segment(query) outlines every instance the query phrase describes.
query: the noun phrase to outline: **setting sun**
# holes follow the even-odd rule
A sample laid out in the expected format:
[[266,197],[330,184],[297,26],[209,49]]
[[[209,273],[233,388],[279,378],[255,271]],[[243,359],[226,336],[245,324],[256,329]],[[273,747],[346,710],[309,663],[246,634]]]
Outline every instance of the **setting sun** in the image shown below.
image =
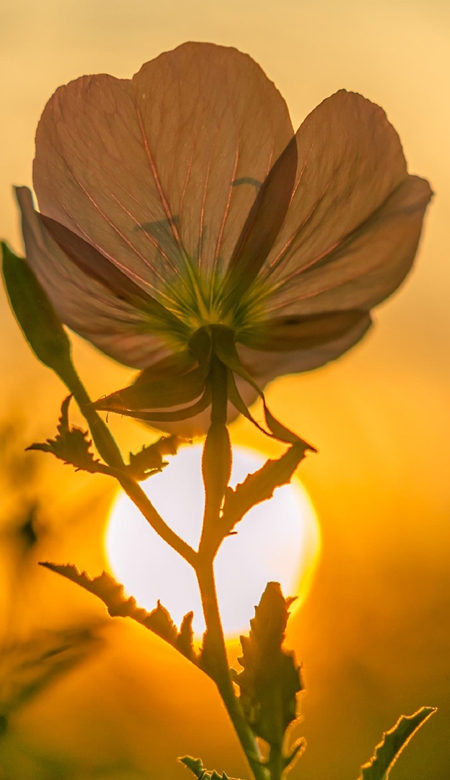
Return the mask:
[[[238,533],[225,540],[216,560],[217,589],[222,611],[225,632],[230,638],[247,629],[249,621],[268,581],[279,581],[286,596],[298,596],[293,609],[305,598],[318,555],[320,542],[318,521],[312,504],[299,479],[292,484],[277,489],[272,500],[260,504],[249,512],[237,529]],[[105,540],[108,560],[113,574],[136,599],[139,605],[149,610],[154,608],[158,599],[169,610],[177,625],[188,611],[194,610],[194,630],[199,634],[205,629],[195,576],[191,568],[158,537],[125,494],[119,493],[111,509]],[[201,445],[194,445],[182,449],[167,469],[143,482],[144,489],[160,513],[178,533],[194,546],[198,543],[201,527],[204,497],[201,479]],[[247,475],[261,467],[265,460],[261,454],[238,446],[234,452],[231,486],[241,482]]]

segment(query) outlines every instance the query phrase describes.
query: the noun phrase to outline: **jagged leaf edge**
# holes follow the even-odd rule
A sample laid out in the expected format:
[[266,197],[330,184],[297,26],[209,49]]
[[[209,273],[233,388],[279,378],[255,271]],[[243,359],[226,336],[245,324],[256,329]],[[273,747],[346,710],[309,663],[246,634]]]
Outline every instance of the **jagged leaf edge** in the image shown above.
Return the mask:
[[92,578],[84,571],[80,572],[74,564],[56,564],[49,562],[39,562],[40,565],[70,580],[97,597],[104,603],[111,617],[129,617],[142,625],[163,639],[176,649],[197,666],[197,658],[192,641],[192,628],[189,633],[193,614],[189,612],[184,618],[179,633],[167,609],[158,601],[156,608],[150,613],[138,606],[134,597],[124,597],[123,586],[115,581],[111,575],[104,571],[97,577]]
[[54,439],[48,438],[44,443],[34,443],[25,449],[29,451],[39,451],[51,453],[66,464],[70,464],[78,471],[82,470],[91,473],[113,474],[111,469],[96,458],[91,450],[92,440],[88,438],[89,433],[75,426],[69,427],[68,410],[73,394],[69,394],[62,403],[60,416],[57,426],[57,433]]
[[399,756],[421,726],[436,712],[437,708],[424,706],[410,716],[401,716],[393,727],[383,734],[382,741],[376,746],[374,754],[370,760],[361,767],[361,773],[358,780],[388,780],[389,773]]
[[188,768],[195,776],[199,780],[237,780],[236,778],[232,778],[224,772],[220,775],[216,770],[207,770],[204,766],[202,760],[199,758],[195,759],[190,756],[178,757],[178,761]]
[[[277,610],[276,602],[272,598],[278,599],[280,605],[283,600],[283,615],[279,615],[282,619],[278,624],[272,619],[267,622],[277,631],[276,641],[283,663],[283,667],[275,661],[275,670],[284,678],[287,669],[290,677],[289,687],[291,687],[295,676],[296,681],[295,690],[291,690],[294,700],[294,711],[290,714],[290,721],[284,728],[284,734],[273,735],[275,744],[282,737],[283,741],[288,729],[298,720],[297,705],[297,695],[304,689],[301,673],[301,666],[297,665],[293,651],[284,650],[285,629],[289,615],[289,606],[296,598],[284,598],[279,583],[269,581],[258,605],[255,608],[255,617],[250,620],[250,629],[249,636],[241,636],[242,656],[237,659],[244,671],[230,670],[233,681],[240,689],[240,696],[246,718],[255,735],[265,740],[268,744],[272,744],[272,739],[266,734],[261,733],[259,724],[253,721],[252,714],[254,702],[248,701],[247,681],[252,679],[252,667],[255,658],[264,657],[260,652],[261,635],[268,637],[267,627],[264,623],[267,607],[272,600]],[[273,662],[274,644],[270,649],[270,658]],[[260,679],[260,673],[257,669],[255,680]],[[280,679],[284,686],[287,679]],[[291,750],[296,746],[292,745]]]
[[128,471],[137,480],[143,480],[154,473],[160,472],[167,464],[162,457],[166,455],[175,455],[178,451],[180,445],[185,440],[175,435],[161,436],[157,441],[145,446],[137,453],[129,453],[129,462]]
[[276,488],[288,483],[300,462],[304,459],[307,449],[303,442],[294,444],[278,459],[268,459],[260,469],[248,475],[243,482],[237,485],[234,489],[228,488],[226,493],[222,516],[223,523],[229,533],[234,527],[255,505],[271,498]]

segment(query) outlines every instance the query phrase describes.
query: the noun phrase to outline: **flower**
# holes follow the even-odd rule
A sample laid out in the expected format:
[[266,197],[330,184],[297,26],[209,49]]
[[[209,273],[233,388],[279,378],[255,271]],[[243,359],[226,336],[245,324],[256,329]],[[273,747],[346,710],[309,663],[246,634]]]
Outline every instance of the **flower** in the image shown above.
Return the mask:
[[314,369],[341,355],[360,340],[370,326],[370,310],[395,291],[412,266],[431,189],[425,180],[408,174],[400,141],[382,109],[358,94],[340,91],[322,102],[294,133],[285,101],[252,58],[234,49],[203,43],[187,43],[146,63],[130,81],[106,75],[84,76],[58,89],[47,104],[37,129],[33,181],[41,213],[35,211],[29,189],[17,187],[27,259],[62,321],[109,356],[141,371],[136,384],[96,404],[170,428],[170,421],[187,418],[176,430],[194,434],[205,420],[198,416],[211,402],[209,385],[211,357],[215,353],[237,381],[229,396],[241,412],[273,377]]

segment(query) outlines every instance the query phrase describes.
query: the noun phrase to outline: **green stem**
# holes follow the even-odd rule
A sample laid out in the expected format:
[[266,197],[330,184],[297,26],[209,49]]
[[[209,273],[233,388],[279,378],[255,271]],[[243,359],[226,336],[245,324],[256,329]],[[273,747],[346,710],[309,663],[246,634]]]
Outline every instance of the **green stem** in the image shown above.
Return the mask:
[[247,722],[240,702],[234,690],[230,675],[223,631],[218,605],[212,560],[199,560],[196,569],[206,626],[206,632],[204,644],[208,672],[215,682],[246,756],[249,765],[256,780],[268,780],[267,770],[261,763],[260,752],[254,735]]
[[125,465],[118,446],[108,427],[92,406],[91,400],[73,365],[70,363],[66,369],[64,376],[65,383],[73,395],[83,415],[88,423],[94,442],[99,453],[106,463],[115,468],[120,468]]
[[138,508],[150,525],[161,537],[165,542],[177,552],[189,563],[194,566],[196,558],[196,553],[189,545],[170,528],[156,510],[140,486],[126,471],[126,467],[118,446],[109,428],[93,407],[87,391],[74,368],[70,365],[70,371],[66,369],[65,380],[89,426],[95,444],[99,453],[106,463],[116,470],[116,476],[123,489]]
[[272,744],[270,750],[270,755],[268,763],[268,767],[270,772],[270,780],[283,780],[284,774],[284,765],[283,754],[281,745],[276,745]]
[[226,422],[227,418],[227,369],[213,353],[210,374],[212,392],[211,413],[211,425],[206,438],[203,453],[202,468],[205,491],[205,508],[202,533],[195,568],[198,581],[206,627],[202,652],[202,664],[204,669],[215,682],[245,754],[255,780],[268,780],[267,770],[261,762],[260,752],[254,735],[247,721],[240,701],[237,696],[231,679],[217,596],[213,565],[214,559],[223,537],[220,527],[220,513],[224,495],[229,481],[231,466],[231,450]]
[[195,567],[197,554],[193,548],[189,545],[170,528],[156,510],[140,486],[134,479],[125,476],[119,479],[121,486],[149,523],[158,535],[193,567]]

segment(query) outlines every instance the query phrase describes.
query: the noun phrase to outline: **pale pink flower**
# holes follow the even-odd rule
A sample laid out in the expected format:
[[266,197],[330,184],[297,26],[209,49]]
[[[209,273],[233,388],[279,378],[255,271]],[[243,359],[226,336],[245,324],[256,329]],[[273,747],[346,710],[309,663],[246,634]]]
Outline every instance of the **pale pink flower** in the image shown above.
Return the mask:
[[[192,334],[205,325],[223,324],[232,329],[241,363],[261,387],[277,376],[310,370],[340,356],[361,338],[370,325],[370,310],[397,289],[412,265],[431,191],[427,181],[408,174],[399,138],[382,109],[357,94],[340,91],[321,103],[294,134],[286,103],[253,59],[231,48],[190,42],[145,64],[130,81],[102,74],[82,77],[57,90],[46,106],[37,130],[33,180],[41,214],[34,210],[30,191],[22,186],[16,190],[22,213],[26,256],[62,321],[105,353],[124,364],[144,371],[140,384],[171,378],[179,392],[176,409],[190,404],[192,397],[181,400],[183,383],[198,363],[189,346]],[[153,404],[119,404],[117,393],[108,406],[139,417],[149,417]],[[240,378],[238,382],[247,403],[257,392]]]

